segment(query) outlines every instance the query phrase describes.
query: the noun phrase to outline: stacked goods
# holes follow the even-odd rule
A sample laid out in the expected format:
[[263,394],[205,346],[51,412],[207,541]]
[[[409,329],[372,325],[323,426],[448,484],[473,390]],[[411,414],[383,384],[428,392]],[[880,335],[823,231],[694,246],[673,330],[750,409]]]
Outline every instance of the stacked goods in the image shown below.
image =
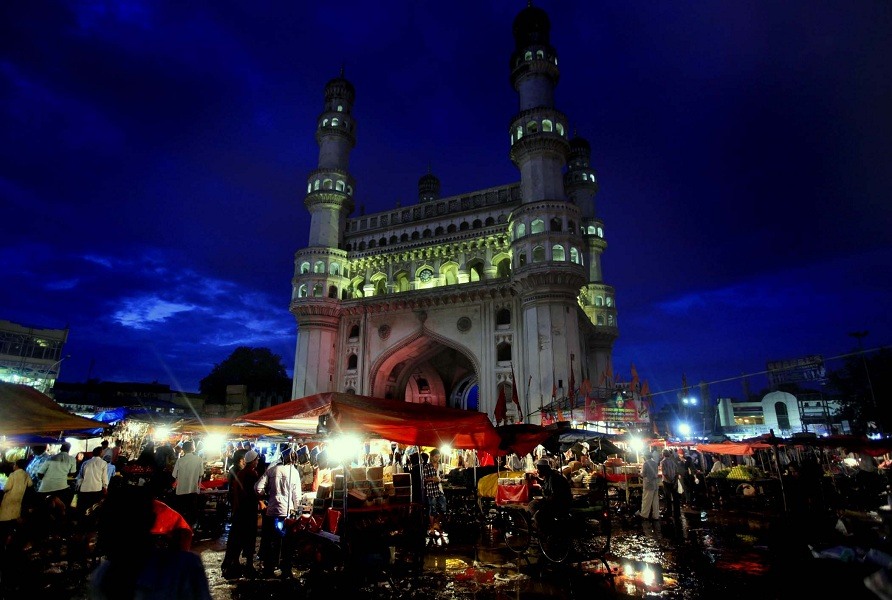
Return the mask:
[[732,467],[728,473],[726,479],[731,480],[750,481],[761,477],[761,472],[755,467],[744,465],[737,465]]
[[726,479],[731,471],[731,468],[725,468],[720,470],[708,473],[707,477],[714,479]]
[[392,502],[405,503],[409,503],[411,496],[411,475],[407,473],[401,473],[399,474],[394,474],[392,483],[393,493],[391,500]]

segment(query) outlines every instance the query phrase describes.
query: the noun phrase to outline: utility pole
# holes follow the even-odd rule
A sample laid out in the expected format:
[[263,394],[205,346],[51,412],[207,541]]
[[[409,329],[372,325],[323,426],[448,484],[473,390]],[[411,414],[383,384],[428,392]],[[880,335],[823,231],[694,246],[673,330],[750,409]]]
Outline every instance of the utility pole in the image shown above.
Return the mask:
[[874,417],[878,416],[876,412],[878,408],[870,376],[869,369],[863,349],[862,343],[862,339],[868,335],[869,331],[864,330],[862,331],[851,332],[847,335],[856,339],[858,347],[859,355],[861,356],[864,367],[872,403],[875,412]]

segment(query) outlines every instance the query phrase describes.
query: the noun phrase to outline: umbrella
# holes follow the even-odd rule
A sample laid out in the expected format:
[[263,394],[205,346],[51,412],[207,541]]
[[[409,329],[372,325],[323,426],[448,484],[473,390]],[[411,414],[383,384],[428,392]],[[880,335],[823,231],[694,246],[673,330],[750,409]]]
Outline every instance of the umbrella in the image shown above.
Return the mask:
[[106,427],[105,423],[70,413],[48,396],[30,386],[0,382],[0,404],[3,408],[3,416],[0,420],[0,435],[10,435],[36,433],[54,433],[64,431],[73,431]]

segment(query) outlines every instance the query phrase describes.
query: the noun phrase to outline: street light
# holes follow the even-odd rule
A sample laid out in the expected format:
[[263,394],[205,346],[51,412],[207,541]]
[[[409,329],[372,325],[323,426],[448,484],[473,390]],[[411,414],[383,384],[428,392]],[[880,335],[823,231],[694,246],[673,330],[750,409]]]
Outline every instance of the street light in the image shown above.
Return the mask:
[[[70,358],[70,355],[66,355],[54,363],[42,372],[38,372],[38,378],[42,379],[42,384],[41,391],[46,394],[48,387],[48,381],[49,373],[54,370],[56,366],[60,365],[66,359]],[[43,377],[40,378],[40,373],[43,373]]]

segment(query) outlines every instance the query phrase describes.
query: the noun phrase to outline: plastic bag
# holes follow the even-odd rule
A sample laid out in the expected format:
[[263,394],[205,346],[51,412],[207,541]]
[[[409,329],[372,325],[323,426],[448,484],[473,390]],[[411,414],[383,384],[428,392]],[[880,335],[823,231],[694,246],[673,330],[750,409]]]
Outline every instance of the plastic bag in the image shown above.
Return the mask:
[[70,504],[71,509],[72,508],[76,508],[78,504],[78,494],[74,494]]
[[682,482],[681,479],[677,479],[677,491],[679,494],[683,494],[685,490]]

